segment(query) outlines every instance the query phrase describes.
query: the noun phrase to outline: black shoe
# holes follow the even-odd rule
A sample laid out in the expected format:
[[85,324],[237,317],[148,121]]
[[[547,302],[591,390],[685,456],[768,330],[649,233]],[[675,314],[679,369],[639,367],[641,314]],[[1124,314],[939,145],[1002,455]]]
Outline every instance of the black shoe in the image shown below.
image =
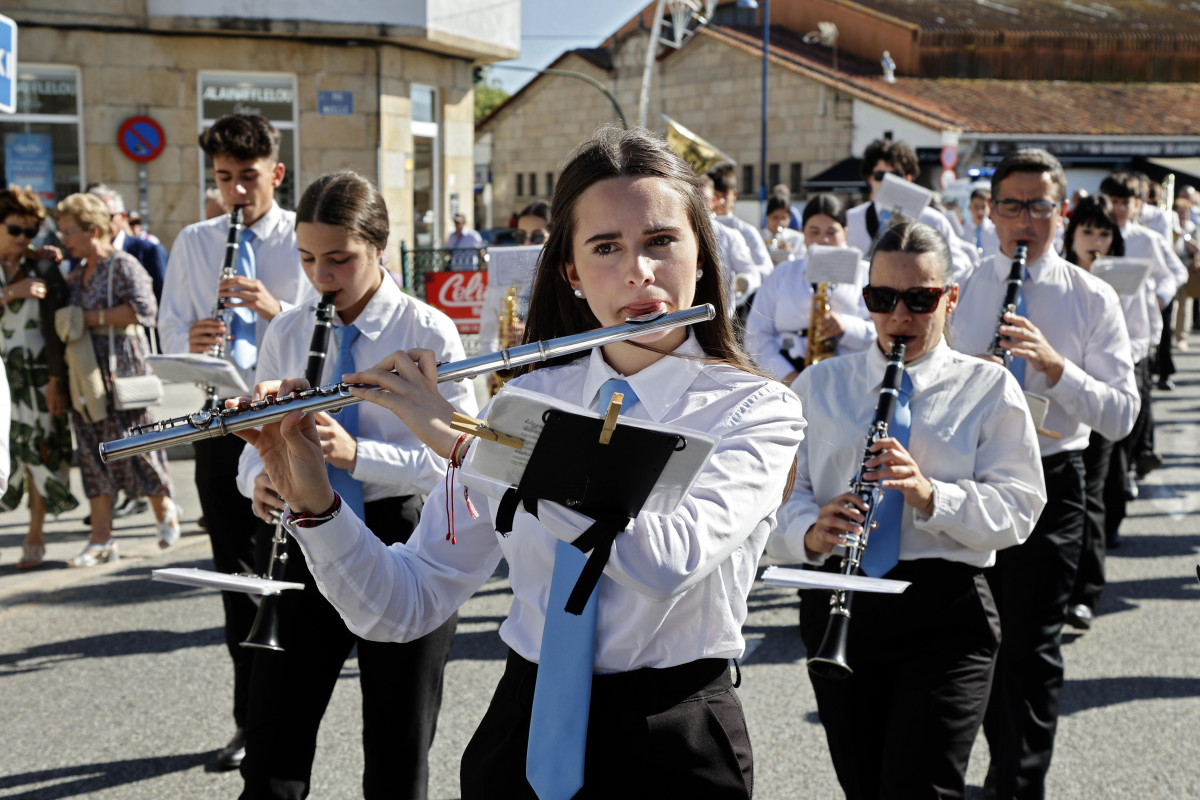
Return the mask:
[[1123,488],[1126,500],[1129,501],[1136,500],[1139,494],[1138,486],[1132,473],[1127,473],[1124,475]]
[[1157,389],[1165,391],[1173,391],[1176,387],[1174,382],[1166,378],[1162,378],[1157,382],[1156,387]]
[[1114,534],[1110,537],[1106,537],[1106,550],[1114,550],[1119,548],[1122,540],[1119,534]]
[[239,768],[245,756],[245,738],[244,729],[239,727],[236,731],[234,736],[225,747],[218,751],[216,761],[216,768],[221,771],[229,771]]
[[112,515],[112,519],[118,519],[146,512],[149,508],[148,502],[143,498],[127,498],[124,503],[113,508]]
[[1067,612],[1066,623],[1072,627],[1081,630],[1088,630],[1091,626],[1093,618],[1093,612],[1087,605],[1080,603],[1071,606]]
[[1151,472],[1162,467],[1164,463],[1160,457],[1153,453],[1150,453],[1138,458],[1135,465],[1136,475],[1139,480],[1142,479]]
[[202,514],[197,521],[198,527],[206,531],[206,519]]

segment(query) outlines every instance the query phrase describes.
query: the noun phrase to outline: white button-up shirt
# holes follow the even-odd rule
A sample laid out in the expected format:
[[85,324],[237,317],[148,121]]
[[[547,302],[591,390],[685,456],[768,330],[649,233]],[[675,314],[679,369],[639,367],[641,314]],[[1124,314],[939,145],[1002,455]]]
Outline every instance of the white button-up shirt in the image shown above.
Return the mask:
[[[1116,293],[1108,284],[1051,252],[1027,265],[1030,277],[1022,287],[1027,316],[1065,361],[1062,378],[1051,388],[1044,374],[1027,365],[1025,389],[1051,400],[1043,426],[1062,435],[1061,439],[1040,438],[1042,456],[1087,448],[1091,428],[1114,442],[1130,433],[1141,404],[1135,383],[1129,338]],[[986,353],[994,338],[1011,266],[1010,258],[1000,254],[989,259],[960,287],[959,302],[951,315],[948,341],[953,348],[972,356]]]
[[[776,379],[781,379],[796,369],[780,351],[787,351],[795,358],[803,359],[807,349],[807,338],[799,333],[810,325],[813,290],[806,276],[806,257],[782,262],[765,280],[754,300],[746,323],[746,349],[750,352],[759,368]],[[854,283],[838,284],[831,289],[829,303],[831,311],[837,313],[845,329],[837,341],[837,355],[863,351],[876,340],[876,332],[862,297],[862,287],[867,283],[869,266],[865,261],[859,263],[858,280]]]
[[[954,280],[960,282],[974,270],[980,263],[979,255],[972,244],[967,244],[955,232],[945,215],[933,208],[926,206],[921,212],[919,221],[936,229],[947,242],[952,256]],[[870,253],[874,242],[869,233],[866,222],[867,210],[873,202],[867,202],[847,210],[846,240],[848,245],[857,248],[865,255]]]
[[735,232],[740,234],[749,251],[752,262],[759,278],[759,283],[774,269],[774,263],[758,228],[736,216],[732,215],[714,215],[715,221]]
[[[804,426],[797,397],[785,386],[726,366],[685,358],[666,357],[627,379],[641,401],[628,411],[630,417],[698,430],[720,439],[717,448],[677,510],[668,516],[641,512],[615,543],[599,584],[595,666],[598,673],[669,667],[704,658],[738,657],[745,649],[741,629],[747,613],[746,602]],[[462,500],[463,487],[455,489],[457,545],[446,541],[445,490],[440,483],[431,495],[416,531],[406,544],[387,548],[345,507],[335,519],[317,527],[293,530],[319,586],[355,633],[372,640],[412,640],[434,629],[488,579],[502,557],[508,562],[513,602],[499,635],[520,657],[538,662],[557,540],[572,541],[591,525],[590,519],[552,502],[539,502],[537,518],[519,511],[509,536],[496,534],[493,521],[499,500],[470,492],[482,515],[472,521]],[[564,366],[534,370],[511,383],[591,408],[604,381],[618,375],[604,362],[599,349]],[[701,357],[703,353],[692,337],[676,352]]]
[[[975,223],[972,216],[968,213],[964,219],[962,240],[972,247],[977,247],[977,251],[981,249],[980,255],[981,259],[994,255],[999,251],[999,243],[998,236],[994,223],[986,216],[978,227]],[[976,244],[977,234],[979,242],[978,247]]]
[[[364,501],[426,493],[445,476],[446,461],[428,448],[389,410],[370,402],[358,403],[359,414],[356,464],[350,476],[363,483]],[[433,350],[439,363],[465,359],[462,343],[454,323],[441,312],[403,293],[386,274],[379,288],[353,323],[361,332],[351,349],[357,369],[371,368],[394,351],[418,348]],[[316,319],[314,306],[305,305],[293,308],[275,317],[260,350],[255,380],[260,381],[304,376]],[[478,409],[471,381],[441,382],[438,391],[458,410],[474,417]],[[238,487],[243,496],[252,497],[255,478],[263,469],[257,451],[247,444],[239,461]],[[338,353],[337,335],[342,321],[335,315],[335,327],[328,346],[321,382],[321,386],[341,381],[341,375],[333,375]]]
[[[953,351],[944,342],[905,367],[913,384],[909,452],[934,489],[934,511],[929,515],[905,504],[901,519],[899,559],[939,558],[986,568],[994,563],[996,550],[1019,544],[1029,536],[1047,499],[1034,425],[1016,380],[1001,366]],[[771,556],[808,563],[823,563],[825,556],[810,562],[803,539],[825,503],[848,491],[850,478],[858,472],[887,361],[876,345],[866,352],[824,361],[803,372],[792,385],[801,399],[810,431],[798,450],[796,482],[791,497],[778,514],[778,526],[767,546]]]
[[[213,316],[229,230],[229,217],[225,215],[188,226],[180,232],[171,250],[159,308],[158,327],[163,353],[189,353],[188,332],[193,323]],[[270,210],[250,227],[257,236],[253,242],[257,278],[280,303],[284,311],[303,302],[316,303],[317,295],[301,269],[295,233],[295,212],[282,210],[274,201]],[[269,321],[259,316],[256,320],[256,338],[261,347]],[[248,384],[253,384],[254,373],[252,369],[241,371]]]

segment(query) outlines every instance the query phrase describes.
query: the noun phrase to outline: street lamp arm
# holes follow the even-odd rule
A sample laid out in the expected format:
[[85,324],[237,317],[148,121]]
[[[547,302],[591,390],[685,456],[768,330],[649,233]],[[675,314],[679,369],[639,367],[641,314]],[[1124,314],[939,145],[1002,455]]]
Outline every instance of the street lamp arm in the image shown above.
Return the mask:
[[556,69],[539,69],[524,67],[494,64],[493,68],[514,70],[579,79],[589,84],[603,93],[611,103],[624,129],[629,130],[626,118],[617,100],[604,84],[592,77],[576,71]]

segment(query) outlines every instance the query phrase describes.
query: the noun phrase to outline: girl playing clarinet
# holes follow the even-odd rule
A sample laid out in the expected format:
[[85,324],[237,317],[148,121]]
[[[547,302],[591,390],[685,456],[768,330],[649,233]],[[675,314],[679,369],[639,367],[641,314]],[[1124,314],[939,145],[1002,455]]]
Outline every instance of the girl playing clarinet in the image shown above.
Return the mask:
[[[999,621],[983,569],[993,563],[996,549],[1018,545],[1028,536],[1046,499],[1034,427],[1018,384],[1003,367],[951,350],[944,340],[947,318],[958,299],[949,250],[941,234],[925,224],[904,222],[887,231],[879,241],[863,295],[878,335],[878,344],[861,353],[826,360],[801,373],[793,385],[813,432],[799,446],[796,485],[769,544],[770,554],[832,570],[841,562],[828,556],[861,531],[867,504],[846,486],[861,464],[866,481],[880,481],[885,491],[863,554],[863,568],[868,575],[912,582],[901,595],[854,593],[846,658],[853,675],[842,680],[810,675],[835,769],[848,800],[964,797],[967,760],[981,723],[996,654]],[[906,343],[905,368],[889,436],[874,443],[871,457],[863,463],[863,444],[880,391],[886,354],[901,337]],[[801,634],[810,656],[818,651],[829,617],[829,591],[801,591]]]
[[[501,559],[507,560],[514,601],[499,633],[510,649],[506,669],[487,712],[462,758],[462,798],[579,798],[695,796],[747,799],[752,793],[753,767],[745,721],[730,679],[729,659],[741,656],[747,597],[804,427],[797,399],[786,387],[752,372],[738,347],[724,308],[725,285],[696,177],[664,142],[644,131],[604,129],[575,152],[554,188],[555,222],[538,263],[526,332],[527,343],[622,323],[628,318],[712,303],[718,312],[711,321],[614,344],[526,371],[509,383],[587,408],[606,408],[614,380],[624,396],[623,413],[636,419],[703,431],[720,442],[673,514],[639,513],[616,540],[589,604],[595,601],[594,655],[583,664],[591,676],[590,694],[583,697],[587,740],[580,753],[574,737],[553,754],[540,751],[545,735],[536,697],[559,677],[538,664],[553,655],[550,621],[560,619],[561,603],[552,601],[559,561],[593,520],[552,501],[517,510],[509,535],[495,533],[498,499],[470,491],[480,517],[471,519],[462,488],[436,488],[410,541],[388,548],[369,532],[328,483],[315,421],[297,412],[244,437],[256,446],[277,491],[289,504],[288,520],[322,589],[354,632],[368,639],[410,640],[435,629],[490,577]],[[390,409],[435,452],[458,463],[464,449],[480,446],[450,429],[452,407],[436,390],[435,354],[411,349],[385,358],[375,367],[345,377],[387,389],[353,389],[356,396]],[[454,503],[455,544],[447,538],[446,502]],[[289,380],[257,390],[289,392],[303,383]],[[569,773],[561,780],[545,779],[557,764]]]
[[[333,607],[321,596],[296,546],[274,577],[306,584],[304,589],[282,592],[278,599],[278,638],[283,650],[256,649],[251,673],[242,800],[307,797],[319,724],[347,657],[356,644],[363,702],[364,798],[426,798],[429,751],[441,702],[443,670],[457,623],[453,612],[407,643],[368,641],[349,632]],[[441,312],[403,293],[380,266],[389,231],[388,210],[377,188],[356,172],[346,171],[322,175],[306,189],[297,208],[296,233],[301,264],[314,289],[333,305],[333,335],[325,348],[313,335],[318,318],[306,303],[276,316],[261,344],[256,374],[259,380],[305,373],[313,349],[320,351],[312,368],[320,385],[337,381],[343,372],[371,366],[398,347],[422,346],[440,360],[463,359],[463,347],[453,322]],[[446,459],[426,447],[389,411],[367,403],[332,415],[321,412],[306,420],[317,447],[313,455],[364,524],[363,534],[380,547],[407,539],[421,514],[421,498],[444,479]],[[253,448],[246,447],[239,466],[238,488],[253,501],[255,514],[265,520],[284,503]],[[477,408],[470,382],[441,385],[439,396],[448,406],[473,415]],[[274,525],[259,532],[260,543],[271,539]]]

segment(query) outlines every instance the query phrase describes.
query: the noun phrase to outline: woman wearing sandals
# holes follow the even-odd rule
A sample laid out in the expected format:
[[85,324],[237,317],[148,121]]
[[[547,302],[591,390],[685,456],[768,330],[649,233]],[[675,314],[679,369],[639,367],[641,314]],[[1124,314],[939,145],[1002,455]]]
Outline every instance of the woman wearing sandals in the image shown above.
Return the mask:
[[174,500],[165,454],[156,452],[105,465],[99,460],[98,443],[123,437],[129,427],[154,421],[148,409],[118,411],[111,406],[112,387],[109,371],[109,327],[113,327],[117,371],[120,376],[147,374],[146,357],[151,351],[141,326],[154,326],[157,309],[150,276],[130,254],[116,250],[110,242],[109,213],[102,200],[93,195],[73,194],[58,204],[60,238],[71,256],[83,262],[67,276],[69,304],[83,309],[84,324],[89,330],[96,357],[110,398],[107,417],[95,422],[86,421],[77,409],[72,411],[84,488],[91,507],[91,536],[85,549],[69,563],[73,566],[89,566],[118,559],[117,545],[112,535],[112,498],[119,488],[131,497],[148,496],[158,522],[158,544],[165,549],[179,539],[179,510]]
[[69,471],[72,445],[67,414],[68,400],[63,344],[54,333],[54,313],[66,303],[66,286],[55,260],[40,259],[30,246],[46,213],[40,200],[31,190],[13,185],[0,192],[0,353],[7,373],[12,397],[9,439],[9,486],[0,499],[0,512],[16,509],[27,490],[29,495],[30,526],[22,546],[18,569],[34,569],[43,563],[45,551],[43,529],[47,513],[58,515],[79,506],[69,487]]

